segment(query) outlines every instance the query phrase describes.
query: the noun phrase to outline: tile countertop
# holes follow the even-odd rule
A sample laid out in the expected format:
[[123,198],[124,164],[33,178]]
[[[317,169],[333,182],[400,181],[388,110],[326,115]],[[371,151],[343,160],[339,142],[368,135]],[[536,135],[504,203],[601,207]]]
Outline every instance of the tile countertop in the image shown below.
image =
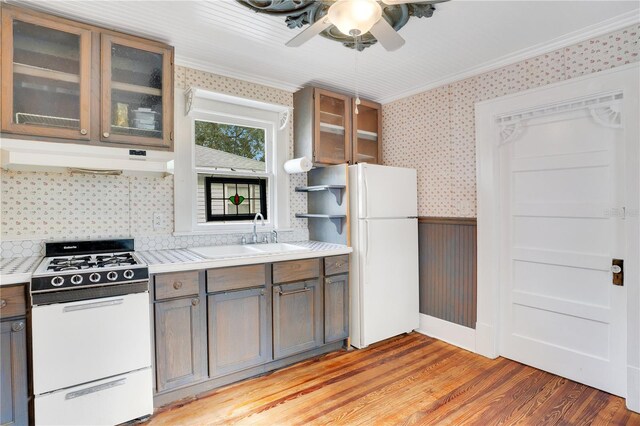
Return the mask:
[[[148,264],[150,273],[158,273],[243,265],[291,260],[347,254],[352,252],[352,248],[342,245],[310,241],[287,243],[309,249],[305,251],[273,254],[263,254],[220,257],[212,259],[204,257],[188,249],[172,249],[152,251],[135,251],[141,260]],[[12,284],[29,282],[33,273],[42,259],[41,255],[30,257],[0,258],[0,286]]]
[[293,260],[338,255],[351,253],[353,249],[344,245],[332,244],[312,241],[286,243],[310,249],[306,251],[272,254],[241,255],[228,257],[206,258],[187,249],[173,249],[153,251],[137,251],[136,254],[149,265],[149,273],[159,273],[211,268]]
[[0,286],[19,283],[26,283],[30,281],[31,275],[35,270],[43,258],[40,256],[33,256],[29,257],[0,258]]

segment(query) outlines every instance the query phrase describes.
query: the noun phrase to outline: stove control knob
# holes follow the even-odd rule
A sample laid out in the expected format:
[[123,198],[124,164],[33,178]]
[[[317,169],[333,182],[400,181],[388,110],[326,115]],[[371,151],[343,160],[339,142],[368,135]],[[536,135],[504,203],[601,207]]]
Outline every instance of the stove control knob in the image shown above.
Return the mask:
[[72,284],[77,285],[81,284],[83,280],[83,277],[80,275],[73,275],[71,278],[71,280]]
[[125,270],[123,274],[124,278],[128,279],[132,279],[134,275],[134,272],[131,270]]
[[111,271],[107,273],[107,279],[110,281],[115,281],[118,277],[118,276],[117,272],[113,271]]
[[64,284],[64,278],[60,276],[55,276],[57,277],[52,278],[51,283],[54,287],[58,287]]
[[97,283],[100,279],[101,277],[99,273],[93,273],[89,276],[89,280],[93,283]]

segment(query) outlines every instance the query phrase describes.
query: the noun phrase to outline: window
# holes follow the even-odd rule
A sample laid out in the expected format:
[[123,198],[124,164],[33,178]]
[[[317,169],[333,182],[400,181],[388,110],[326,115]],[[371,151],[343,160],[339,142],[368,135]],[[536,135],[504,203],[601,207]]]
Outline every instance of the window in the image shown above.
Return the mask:
[[252,220],[257,213],[261,213],[266,220],[267,218],[266,199],[266,179],[223,178],[215,177],[205,177],[206,205],[206,213],[207,221],[248,220]]
[[289,204],[290,186],[289,176],[281,169],[290,154],[290,126],[284,126],[282,118],[288,115],[290,111],[287,106],[272,104],[227,95],[196,88],[190,88],[187,96],[176,96],[176,110],[185,109],[186,115],[177,114],[174,163],[175,229],[176,235],[211,233],[217,234],[246,232],[251,229],[251,221],[258,212],[265,217],[265,232],[274,229],[287,229],[290,225],[290,208]]
[[235,171],[240,170],[259,172],[266,172],[265,158],[266,157],[265,128],[255,128],[243,126],[195,120],[196,167],[203,167],[224,168]]
[[268,133],[264,126],[250,125],[250,119],[226,118],[225,122],[212,120],[218,117],[211,116],[212,121],[201,119],[194,119],[194,156],[196,171],[198,178],[198,208],[197,219],[200,224],[213,223],[247,221],[253,220],[257,213],[261,213],[266,221],[269,216],[268,211],[268,199],[270,175],[267,161],[268,151],[267,147]]

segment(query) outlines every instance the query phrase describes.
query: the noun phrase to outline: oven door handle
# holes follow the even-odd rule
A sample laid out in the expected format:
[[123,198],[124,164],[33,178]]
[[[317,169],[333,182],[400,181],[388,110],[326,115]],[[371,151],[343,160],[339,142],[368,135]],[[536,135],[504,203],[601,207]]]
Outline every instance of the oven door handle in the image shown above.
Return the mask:
[[124,385],[126,381],[126,378],[122,378],[117,380],[101,384],[87,388],[65,394],[65,399],[67,400],[72,399],[90,394],[101,391],[106,390],[118,386]]
[[125,300],[122,298],[111,300],[88,303],[80,305],[67,306],[63,308],[63,312],[70,312],[98,308],[111,306],[118,305],[122,304]]

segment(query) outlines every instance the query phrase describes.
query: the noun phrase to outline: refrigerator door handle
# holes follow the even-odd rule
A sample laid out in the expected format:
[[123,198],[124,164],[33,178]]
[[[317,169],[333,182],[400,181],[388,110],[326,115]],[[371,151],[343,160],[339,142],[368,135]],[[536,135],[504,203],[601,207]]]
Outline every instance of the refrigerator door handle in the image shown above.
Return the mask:
[[369,263],[369,225],[368,220],[364,220],[365,226],[365,234],[364,232],[365,238],[365,264],[368,265]]
[[366,175],[366,170],[365,166],[362,166],[362,174],[363,190],[362,203],[363,217],[368,217],[368,183]]

